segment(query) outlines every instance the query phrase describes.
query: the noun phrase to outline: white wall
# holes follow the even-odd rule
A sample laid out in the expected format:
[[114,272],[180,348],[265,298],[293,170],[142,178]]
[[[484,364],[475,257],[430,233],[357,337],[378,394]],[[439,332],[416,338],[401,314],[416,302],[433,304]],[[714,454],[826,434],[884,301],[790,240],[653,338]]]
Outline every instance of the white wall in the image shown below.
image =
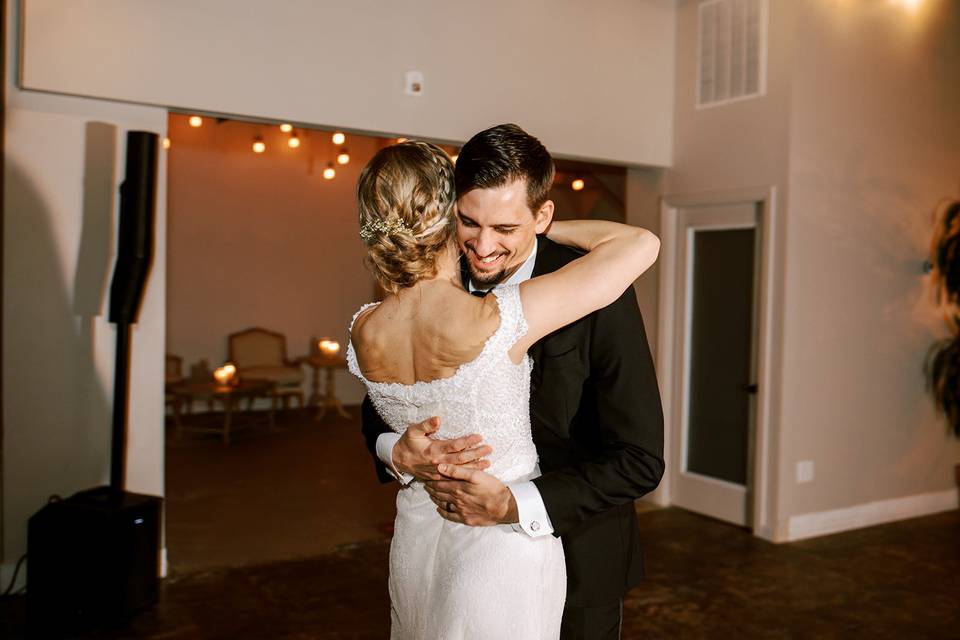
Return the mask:
[[[3,569],[1,583],[7,585],[15,562],[26,550],[26,519],[44,505],[51,493],[66,497],[79,490],[108,482],[115,330],[105,316],[113,257],[118,199],[115,195],[123,174],[125,133],[130,128],[164,133],[167,115],[161,110],[92,100],[61,97],[18,91],[11,80],[16,61],[16,2],[8,3],[8,77],[5,132],[3,310]],[[138,324],[133,329],[128,449],[127,482],[130,491],[163,495],[163,367],[165,262],[165,170],[161,163],[157,215],[156,254]]]
[[[24,75],[27,88],[230,114],[239,114],[374,132],[390,132],[463,142],[477,131],[500,122],[515,122],[547,141],[556,154],[637,164],[667,165],[671,158],[673,0],[557,0],[466,2],[438,0],[379,1],[267,2],[263,0],[148,1],[112,0],[31,0],[26,6]],[[403,95],[404,73],[415,68],[425,74],[425,92],[420,98]]]
[[[349,320],[361,304],[374,300],[374,283],[363,261],[366,253],[359,238],[355,192],[360,170],[382,145],[381,139],[350,136],[345,144],[351,155],[351,163],[337,166],[337,176],[328,182],[320,174],[336,153],[328,132],[301,133],[302,145],[291,150],[279,128],[232,121],[218,124],[208,119],[199,129],[188,126],[185,115],[170,117],[168,246],[167,351],[184,358],[184,374],[201,357],[215,368],[227,359],[227,334],[257,325],[286,334],[289,359],[309,353],[311,338],[329,336],[346,347]],[[344,370],[337,372],[337,394],[345,404],[360,404],[364,393],[361,382]],[[265,154],[253,154],[250,143],[257,134],[268,144]],[[313,372],[306,368],[305,392],[308,396]]]

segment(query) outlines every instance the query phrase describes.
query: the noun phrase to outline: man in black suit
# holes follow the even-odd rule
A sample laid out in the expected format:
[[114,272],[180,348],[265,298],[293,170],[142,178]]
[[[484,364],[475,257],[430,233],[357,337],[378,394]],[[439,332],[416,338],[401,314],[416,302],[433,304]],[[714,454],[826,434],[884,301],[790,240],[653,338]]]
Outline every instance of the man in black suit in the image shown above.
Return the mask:
[[[490,450],[477,436],[442,442],[429,436],[439,428],[436,419],[412,426],[401,436],[392,433],[366,398],[363,405],[363,429],[369,449],[376,454],[380,480],[423,481],[445,519],[475,526],[511,523],[517,535],[553,535],[562,537],[567,567],[568,588],[561,639],[619,638],[623,594],[642,579],[643,569],[634,501],[657,487],[664,471],[662,410],[654,368],[635,295],[631,287],[612,304],[540,340],[528,351],[534,361],[531,383],[532,436],[539,455],[540,477],[506,486],[483,473]],[[554,177],[553,160],[540,142],[515,125],[499,125],[475,135],[461,150],[456,167],[458,198],[458,239],[464,252],[465,285],[478,296],[499,284],[512,283],[554,271],[576,258],[577,252],[539,236],[552,221],[553,203],[546,198]]]

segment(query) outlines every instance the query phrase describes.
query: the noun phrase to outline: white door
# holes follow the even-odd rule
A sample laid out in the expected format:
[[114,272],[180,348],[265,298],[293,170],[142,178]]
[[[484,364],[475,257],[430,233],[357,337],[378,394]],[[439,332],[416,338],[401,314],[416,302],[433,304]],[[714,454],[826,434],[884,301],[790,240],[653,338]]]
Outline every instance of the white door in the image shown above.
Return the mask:
[[751,526],[753,459],[757,385],[757,315],[758,269],[761,240],[757,202],[725,205],[688,207],[677,209],[675,317],[677,321],[673,389],[675,423],[672,445],[672,502],[678,506],[742,526]]

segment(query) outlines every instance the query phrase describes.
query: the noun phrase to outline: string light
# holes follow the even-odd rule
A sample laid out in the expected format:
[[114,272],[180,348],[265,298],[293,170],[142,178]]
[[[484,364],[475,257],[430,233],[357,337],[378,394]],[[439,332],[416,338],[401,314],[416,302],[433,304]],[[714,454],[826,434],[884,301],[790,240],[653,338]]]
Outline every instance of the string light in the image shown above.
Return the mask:
[[571,182],[571,188],[575,191],[580,191],[585,187],[585,183],[583,179],[577,178]]
[[323,177],[328,180],[332,179],[337,175],[332,162],[330,162],[324,170],[323,173]]
[[196,128],[202,126],[203,122],[202,118],[199,116],[191,116],[189,119],[190,126]]
[[341,132],[335,132],[332,136],[332,140],[333,144],[338,145],[342,145],[345,141],[345,135]]
[[350,156],[346,148],[342,147],[339,152],[337,159],[337,163],[342,165],[346,165],[350,160]]
[[264,152],[266,148],[265,144],[260,136],[257,136],[254,140],[252,147],[254,152],[259,154]]
[[288,141],[288,146],[291,148],[298,148],[300,145],[300,140],[296,133],[292,133]]
[[169,137],[165,137],[163,140],[163,148],[168,150],[171,146],[171,141]]
[[293,130],[293,126],[292,125],[287,123],[284,123],[280,125],[280,130],[285,133],[289,133]]

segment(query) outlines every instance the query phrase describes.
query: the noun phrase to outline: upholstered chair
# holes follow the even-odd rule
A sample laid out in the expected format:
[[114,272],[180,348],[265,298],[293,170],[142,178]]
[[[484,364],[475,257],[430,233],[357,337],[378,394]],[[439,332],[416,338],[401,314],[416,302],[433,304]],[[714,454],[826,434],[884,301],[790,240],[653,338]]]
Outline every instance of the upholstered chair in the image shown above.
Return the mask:
[[275,384],[275,394],[282,400],[284,409],[288,408],[289,398],[296,397],[301,409],[305,406],[302,386],[305,376],[300,365],[287,359],[286,339],[283,334],[257,327],[253,327],[228,335],[228,358],[237,368],[240,379],[254,379],[269,380]]

